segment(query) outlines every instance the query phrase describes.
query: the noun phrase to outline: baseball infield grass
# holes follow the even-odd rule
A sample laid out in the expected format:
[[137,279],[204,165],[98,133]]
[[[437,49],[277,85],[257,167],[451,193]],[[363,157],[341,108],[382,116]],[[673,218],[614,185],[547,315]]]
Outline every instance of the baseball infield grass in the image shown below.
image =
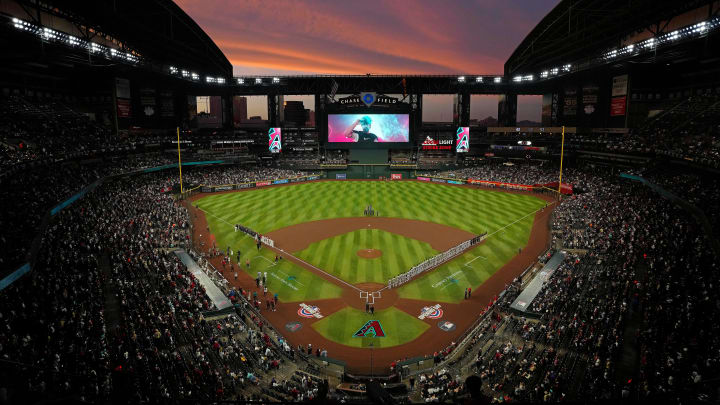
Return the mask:
[[[418,337],[431,326],[413,316],[393,307],[378,311],[372,315],[351,307],[346,307],[312,324],[312,328],[325,337],[337,343],[353,347],[368,347],[371,341],[374,348],[384,348],[401,345],[409,342]],[[355,333],[371,320],[378,320],[386,337],[354,337]],[[328,354],[332,357],[332,353]]]
[[[439,253],[426,243],[389,232],[377,229],[361,229],[310,244],[307,248],[294,254],[319,268],[352,284],[370,282],[386,284],[389,279],[406,271],[418,263]],[[375,258],[362,258],[357,255],[357,251],[362,249],[376,249],[382,251],[382,256]]]

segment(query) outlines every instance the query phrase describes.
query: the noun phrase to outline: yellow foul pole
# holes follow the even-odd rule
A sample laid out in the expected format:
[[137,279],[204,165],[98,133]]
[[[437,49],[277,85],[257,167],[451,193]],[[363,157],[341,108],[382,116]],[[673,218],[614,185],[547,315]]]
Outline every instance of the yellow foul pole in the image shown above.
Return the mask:
[[561,156],[560,169],[559,176],[558,193],[558,197],[559,199],[561,194],[562,180],[562,170],[563,166],[564,148],[564,138],[565,128],[566,127],[562,126],[562,130],[561,151]]
[[178,164],[180,181],[181,195],[183,192],[182,171],[181,165],[181,161],[180,140],[180,134],[179,127],[177,127],[177,134],[178,154]]

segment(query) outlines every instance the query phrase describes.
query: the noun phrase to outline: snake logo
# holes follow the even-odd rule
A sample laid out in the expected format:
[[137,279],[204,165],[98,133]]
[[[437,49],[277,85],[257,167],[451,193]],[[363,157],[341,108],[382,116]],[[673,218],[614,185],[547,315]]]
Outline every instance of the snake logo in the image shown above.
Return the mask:
[[385,333],[379,321],[375,320],[368,320],[352,337],[367,337],[371,336],[376,337],[385,337]]

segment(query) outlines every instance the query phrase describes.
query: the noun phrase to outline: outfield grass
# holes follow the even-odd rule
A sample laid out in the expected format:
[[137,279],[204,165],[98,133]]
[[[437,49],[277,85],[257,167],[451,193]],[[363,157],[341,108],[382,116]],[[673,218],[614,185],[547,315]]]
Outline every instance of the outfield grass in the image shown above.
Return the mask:
[[[323,270],[340,278],[352,284],[371,282],[386,284],[389,279],[406,271],[418,263],[439,253],[426,243],[389,232],[377,229],[361,229],[313,243],[295,255]],[[355,253],[361,249],[377,249],[382,251],[382,257],[370,259],[360,257]]]
[[429,183],[411,181],[395,182],[367,181],[325,181],[278,187],[261,188],[243,192],[212,195],[196,201],[200,207],[225,219],[230,223],[240,223],[262,233],[309,221],[345,217],[361,217],[364,209],[369,203],[378,210],[381,216],[422,220],[446,225],[478,234],[496,230],[523,216],[544,206],[545,202],[532,196],[463,187],[446,186]]
[[[312,324],[312,328],[325,337],[337,343],[353,347],[368,347],[371,341],[374,348],[383,348],[401,345],[410,342],[422,334],[430,326],[417,318],[393,307],[376,312],[372,315],[351,307],[346,307]],[[373,338],[367,337],[355,337],[353,336],[368,320],[375,320],[379,321],[386,336]]]
[[[211,232],[215,235],[218,248],[226,249],[229,245],[233,252],[233,261],[238,257],[234,254],[240,249],[241,255],[240,260],[241,268],[253,278],[257,276],[258,271],[267,272],[267,281],[268,289],[274,293],[278,293],[279,299],[284,302],[292,302],[332,298],[339,298],[342,294],[341,288],[290,262],[283,260],[276,265],[274,263],[275,254],[267,249],[262,248],[258,252],[253,238],[241,232],[235,232],[234,227],[211,215],[206,215]],[[229,279],[233,277],[228,267],[225,272],[225,276]],[[246,260],[250,260],[250,268],[246,268]]]

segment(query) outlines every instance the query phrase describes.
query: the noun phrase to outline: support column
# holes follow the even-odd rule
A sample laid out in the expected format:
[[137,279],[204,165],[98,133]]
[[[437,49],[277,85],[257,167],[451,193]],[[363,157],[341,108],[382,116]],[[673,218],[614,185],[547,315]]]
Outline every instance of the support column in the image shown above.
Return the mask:
[[223,114],[222,121],[222,128],[229,129],[233,128],[233,98],[231,94],[225,94],[221,96],[222,103],[221,101]]
[[268,123],[270,127],[278,127],[280,118],[278,102],[278,95],[267,95],[268,109]]
[[454,105],[453,122],[455,126],[460,126],[464,127],[469,126],[470,114],[470,102],[471,98],[470,93],[464,92],[466,93],[460,93],[455,95],[454,100]]
[[517,94],[503,94],[499,95],[498,106],[498,126],[516,126],[517,120]]

